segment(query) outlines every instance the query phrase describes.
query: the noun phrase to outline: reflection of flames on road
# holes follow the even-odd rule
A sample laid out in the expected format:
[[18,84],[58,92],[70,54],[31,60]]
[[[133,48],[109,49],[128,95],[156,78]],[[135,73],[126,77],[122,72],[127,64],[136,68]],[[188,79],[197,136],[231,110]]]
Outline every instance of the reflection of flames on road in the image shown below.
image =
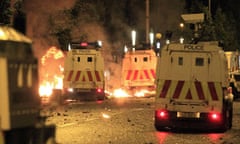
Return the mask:
[[155,91],[150,91],[146,89],[143,89],[136,91],[132,94],[129,93],[132,93],[128,91],[120,88],[118,89],[113,90],[112,94],[110,91],[109,94],[110,96],[115,98],[119,98],[134,97],[145,97],[149,95],[154,95],[155,93]]
[[42,97],[47,96],[47,97],[51,96],[53,88],[54,89],[62,89],[63,85],[63,70],[64,56],[63,52],[55,47],[50,47],[47,51],[45,55],[43,55],[40,61],[40,65],[39,70],[40,80],[39,95]]
[[152,90],[151,91],[146,89],[142,89],[140,90],[135,92],[134,95],[136,97],[142,97],[151,96],[155,94],[155,92],[156,91]]
[[112,118],[109,116],[111,115],[105,114],[107,113],[102,113],[102,117],[106,119]]

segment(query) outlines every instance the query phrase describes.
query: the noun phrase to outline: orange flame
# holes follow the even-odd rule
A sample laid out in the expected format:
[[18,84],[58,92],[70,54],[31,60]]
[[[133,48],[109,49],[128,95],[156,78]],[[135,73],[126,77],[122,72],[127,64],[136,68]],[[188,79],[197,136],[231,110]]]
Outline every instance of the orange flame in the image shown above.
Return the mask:
[[113,96],[117,98],[125,97],[129,97],[130,95],[124,90],[120,88],[121,89],[115,89],[113,92]]
[[64,53],[60,50],[55,47],[50,47],[47,51],[45,55],[42,56],[40,66],[40,73],[39,71],[40,77],[40,81],[39,94],[42,98],[42,96],[47,96],[47,97],[51,96],[53,88],[54,89],[62,89],[63,87],[63,66],[62,68],[64,57]]

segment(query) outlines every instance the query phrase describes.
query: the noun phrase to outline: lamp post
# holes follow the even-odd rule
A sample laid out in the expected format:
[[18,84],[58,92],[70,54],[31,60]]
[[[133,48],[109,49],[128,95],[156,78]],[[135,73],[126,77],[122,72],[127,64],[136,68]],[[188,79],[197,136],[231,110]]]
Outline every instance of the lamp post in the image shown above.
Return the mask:
[[211,17],[211,0],[208,0],[208,5],[209,13],[209,17]]
[[148,38],[149,32],[149,0],[146,0],[146,43],[149,43],[149,36]]

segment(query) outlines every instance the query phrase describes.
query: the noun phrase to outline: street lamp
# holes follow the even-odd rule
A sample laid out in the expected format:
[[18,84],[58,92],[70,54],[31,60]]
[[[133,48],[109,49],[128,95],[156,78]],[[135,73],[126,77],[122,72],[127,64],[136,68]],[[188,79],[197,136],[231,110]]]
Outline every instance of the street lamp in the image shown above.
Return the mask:
[[134,30],[133,29],[131,35],[132,33],[132,40],[133,52],[135,50],[136,42],[136,31]]
[[150,44],[152,48],[154,41],[154,33],[152,32],[151,31],[149,35],[150,39]]
[[180,43],[183,43],[184,39],[183,37],[183,33],[184,23],[180,23],[180,25],[179,25],[181,30]]
[[158,49],[158,52],[161,46],[160,40],[162,36],[161,33],[157,33],[156,36],[156,49]]
[[184,23],[180,23],[180,25],[179,25],[182,30],[184,27]]
[[183,44],[184,40],[183,36],[182,38],[181,36],[180,39],[179,39],[181,44]]

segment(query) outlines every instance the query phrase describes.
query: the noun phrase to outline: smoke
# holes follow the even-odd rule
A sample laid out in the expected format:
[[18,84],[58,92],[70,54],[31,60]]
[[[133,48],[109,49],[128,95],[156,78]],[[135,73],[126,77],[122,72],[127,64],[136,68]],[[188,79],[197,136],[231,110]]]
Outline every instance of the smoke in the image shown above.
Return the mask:
[[38,58],[41,58],[49,47],[58,45],[57,44],[57,40],[49,33],[49,26],[49,17],[56,12],[60,10],[65,9],[72,7],[75,1],[76,0],[50,0],[52,1],[46,0],[25,0],[24,3],[24,9],[26,13],[27,17],[27,25],[26,23],[27,29],[27,34],[33,41],[33,46],[35,54]]
[[[77,0],[24,0],[24,9],[27,15],[27,34],[33,41],[33,46],[35,54],[39,59],[43,56],[50,47],[54,46],[60,48],[58,41],[54,35],[50,32],[53,28],[49,21],[50,17],[54,17],[59,11],[72,8]],[[88,41],[103,40],[103,46],[102,51],[105,61],[105,68],[109,73],[110,75],[108,79],[107,87],[111,88],[120,85],[121,78],[120,74],[121,70],[121,57],[119,57],[119,53],[121,53],[125,41],[123,40],[129,39],[130,42],[130,26],[127,25],[126,22],[119,20],[117,16],[113,20],[112,24],[120,29],[112,35],[108,32],[106,34],[106,29],[102,26],[96,23],[81,24],[81,27],[72,29],[72,35],[77,39],[82,34],[88,34]],[[163,33],[167,30],[176,29],[179,24],[180,14],[182,13],[184,5],[184,0],[150,0],[150,28],[155,32],[159,32]],[[145,36],[145,9],[139,9],[136,11],[137,20],[136,24],[137,30],[141,31]],[[110,37],[117,38],[113,41],[109,41]],[[64,20],[64,17],[57,17],[61,20]]]
[[167,30],[173,30],[177,28],[179,28],[180,19],[180,15],[183,14],[183,10],[185,2],[185,0],[168,0],[170,1],[162,0],[154,0],[152,4],[151,13],[151,24],[154,31],[159,32],[164,32]]
[[[53,45],[57,45],[58,43],[56,39],[48,32],[51,27],[49,24],[49,17],[55,15],[59,10],[69,9],[73,7],[76,1],[77,0],[50,0],[52,1],[46,0],[24,0],[24,8],[27,14],[27,35],[33,39],[34,44],[34,48],[38,57],[39,57],[45,52],[40,52]],[[159,32],[163,33],[167,30],[173,30],[178,28],[180,20],[180,16],[183,12],[183,8],[186,0],[168,0],[170,1],[162,0],[150,0],[150,29],[155,32]],[[105,30],[95,30],[98,34],[99,36],[100,32],[104,32],[101,35],[106,35],[106,39],[109,39],[109,37],[114,37],[123,40],[124,33],[130,41],[130,30],[131,32],[130,26],[127,25],[126,22],[122,21],[116,17],[112,17],[113,21],[112,24],[119,28],[121,31],[115,33],[116,35],[107,36],[108,34],[105,33]],[[139,7],[138,9],[134,8],[134,13],[136,13],[137,18],[134,19],[138,20],[135,22],[136,24],[137,31],[145,32],[146,25],[145,14],[145,7]],[[90,26],[86,27],[88,28],[82,27],[82,29],[86,29],[92,27]],[[86,32],[89,36],[90,35],[88,31],[87,29]],[[143,0],[139,2],[145,4]],[[91,38],[94,40],[95,35]],[[145,35],[145,33],[141,33],[141,35]],[[119,40],[115,40],[116,44]],[[96,27],[101,27],[100,25]]]

